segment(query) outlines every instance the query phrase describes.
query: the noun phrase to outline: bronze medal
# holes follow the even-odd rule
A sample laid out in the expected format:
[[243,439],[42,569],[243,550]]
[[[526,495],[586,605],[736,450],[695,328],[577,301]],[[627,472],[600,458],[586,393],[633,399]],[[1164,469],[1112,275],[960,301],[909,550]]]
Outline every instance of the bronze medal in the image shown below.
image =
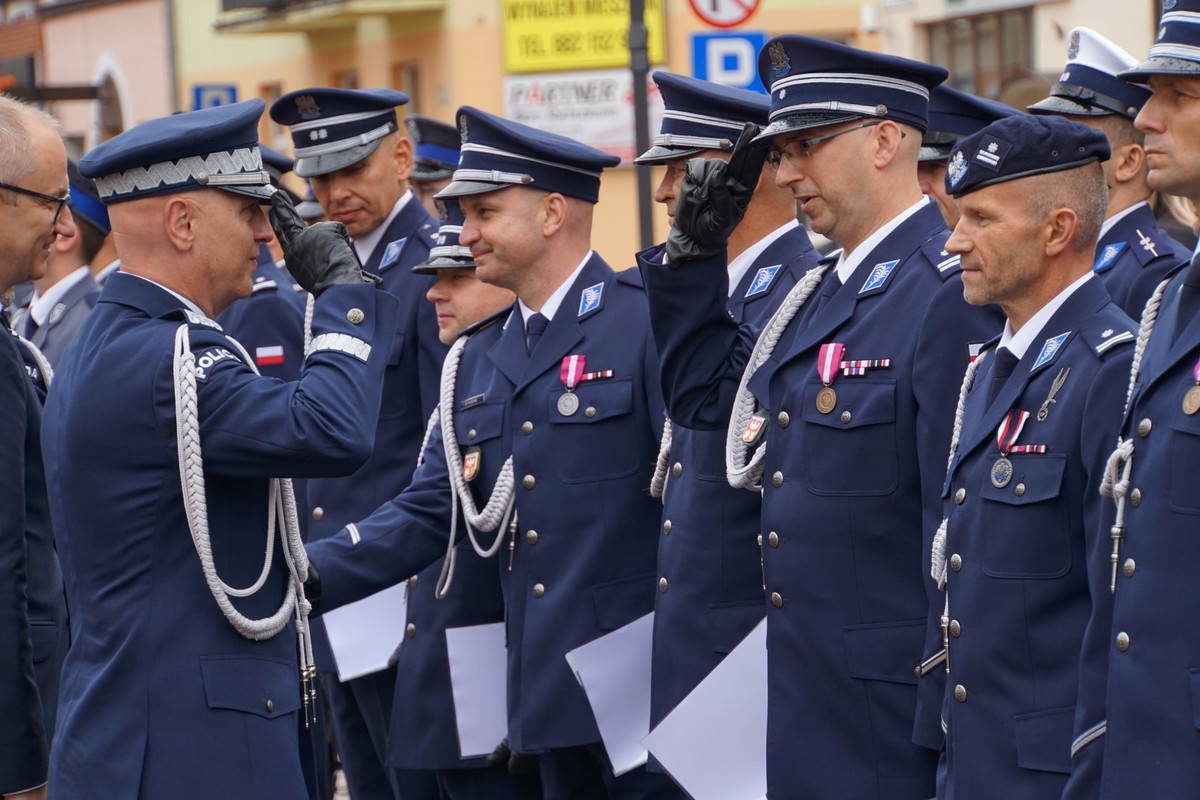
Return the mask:
[[559,396],[557,403],[557,410],[564,416],[571,416],[578,411],[580,404],[578,397],[573,392],[567,392]]
[[818,411],[822,414],[829,414],[836,408],[837,402],[837,396],[836,391],[829,386],[825,386],[817,393],[815,404]]
[[1190,389],[1186,394],[1182,403],[1182,409],[1186,415],[1194,415],[1200,408],[1200,383]]
[[1012,479],[1014,472],[1013,463],[1006,457],[1002,456],[993,464],[990,475],[991,481],[996,488],[1003,488],[1009,484]]

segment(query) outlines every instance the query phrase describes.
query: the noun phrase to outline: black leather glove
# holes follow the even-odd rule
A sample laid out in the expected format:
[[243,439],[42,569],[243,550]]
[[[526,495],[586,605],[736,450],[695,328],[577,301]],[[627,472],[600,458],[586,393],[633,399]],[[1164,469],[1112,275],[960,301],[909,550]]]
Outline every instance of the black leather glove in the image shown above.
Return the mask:
[[509,774],[516,777],[529,776],[536,776],[538,772],[538,756],[514,752],[510,748],[506,737],[497,746],[492,753],[485,758],[485,763],[488,767],[495,768],[506,766]]
[[336,222],[322,222],[307,227],[285,193],[280,191],[273,194],[270,201],[269,218],[284,252],[288,271],[302,288],[318,297],[326,288],[339,284],[381,283],[379,278],[363,271],[348,236],[345,226]]
[[303,583],[303,590],[305,598],[310,603],[311,609],[310,614],[317,614],[321,597],[321,580],[315,565],[310,561],[308,564],[308,571]]
[[677,266],[689,260],[707,258],[722,252],[726,247],[730,235],[740,222],[756,187],[770,144],[769,140],[752,141],[762,130],[753,123],[746,123],[736,143],[729,162],[694,158],[688,164],[683,180],[674,223],[666,243],[669,265]]

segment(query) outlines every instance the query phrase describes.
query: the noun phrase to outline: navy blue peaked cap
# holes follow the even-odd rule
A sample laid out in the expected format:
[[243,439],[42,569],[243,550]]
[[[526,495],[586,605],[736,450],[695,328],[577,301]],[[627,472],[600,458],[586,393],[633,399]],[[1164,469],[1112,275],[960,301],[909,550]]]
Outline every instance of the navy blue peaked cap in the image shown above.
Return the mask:
[[436,273],[438,269],[475,268],[476,264],[469,248],[460,244],[460,238],[465,218],[456,198],[447,198],[442,201],[444,210],[435,242],[426,261],[413,267],[412,272],[419,274]]
[[745,123],[750,121],[764,127],[768,121],[770,102],[765,95],[663,71],[655,71],[652,76],[658,87],[665,106],[660,132],[655,138],[652,147],[634,161],[639,164],[655,164],[698,154],[706,150],[731,151]]
[[331,173],[354,164],[372,154],[385,136],[398,130],[396,107],[406,104],[409,98],[404,93],[388,88],[361,90],[326,88],[309,88],[288,93],[275,100],[270,109],[270,119],[290,129],[295,157],[295,173],[300,177],[309,177]]
[[1200,75],[1200,0],[1162,0],[1163,13],[1158,28],[1155,43],[1150,47],[1147,59],[1121,74],[1121,78],[1138,83],[1146,81],[1153,74],[1175,74],[1189,76]]
[[505,119],[469,106],[463,106],[458,110],[457,117],[462,144],[459,164],[453,175],[453,181],[435,196],[441,198],[483,193],[518,185],[561,194],[595,203],[598,199],[601,174],[604,168],[619,165],[618,157],[569,138]]
[[260,143],[259,148],[264,165],[270,170],[276,173],[280,176],[292,171],[294,167],[294,160],[286,155],[274,149]]
[[1118,75],[1136,64],[1135,58],[1110,40],[1085,27],[1077,27],[1070,32],[1068,40],[1067,62],[1049,97],[1027,107],[1029,112],[1089,116],[1118,115],[1133,120],[1151,95],[1149,88],[1120,79]]
[[266,201],[274,192],[258,146],[258,123],[265,105],[261,99],[256,99],[176,114],[147,121],[99,145],[79,161],[81,175],[95,180],[101,201],[109,204],[146,197],[206,188],[217,188]]
[[71,211],[75,219],[84,221],[104,234],[108,234],[111,230],[107,209],[101,201],[94,181],[85,177],[80,173],[76,162],[69,160],[67,167]]
[[765,137],[861,118],[889,119],[926,131],[930,90],[945,80],[948,74],[944,68],[908,59],[860,49],[810,36],[784,35],[771,39],[759,54],[759,75],[764,85],[770,88],[771,105],[770,124],[761,135]]
[[419,114],[407,114],[404,121],[410,138],[414,145],[414,163],[410,178],[417,180],[438,180],[450,177],[458,163],[459,156],[460,138],[457,129],[451,125]]
[[957,197],[991,185],[1020,178],[1077,168],[1095,161],[1106,161],[1111,155],[1109,143],[1104,133],[1081,123],[1058,116],[1016,114],[1000,120],[965,138],[956,145],[948,165],[945,181],[946,192]]
[[918,161],[934,161],[948,159],[955,144],[962,138],[978,131],[995,121],[1020,112],[1013,108],[997,101],[978,97],[945,85],[940,85],[932,88],[928,113],[928,129],[923,136]]

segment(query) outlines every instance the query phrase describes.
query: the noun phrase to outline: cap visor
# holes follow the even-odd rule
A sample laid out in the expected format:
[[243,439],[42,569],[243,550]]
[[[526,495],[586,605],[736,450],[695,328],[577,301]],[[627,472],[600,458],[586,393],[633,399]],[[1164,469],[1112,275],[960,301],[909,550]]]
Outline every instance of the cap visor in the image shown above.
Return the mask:
[[783,134],[815,128],[865,118],[859,115],[851,114],[806,114],[786,117],[773,121],[754,139],[755,141]]
[[925,162],[943,160],[948,160],[952,152],[954,147],[953,143],[945,144],[923,145],[919,148],[918,158],[918,162]]
[[635,164],[644,165],[653,165],[664,164],[681,158],[695,156],[705,151],[703,148],[675,148],[660,146],[654,146],[633,160]]
[[324,210],[318,202],[312,201],[304,201],[295,205],[297,212],[305,221],[316,219],[324,215]]
[[412,267],[411,271],[416,274],[431,274],[436,272],[441,269],[472,269],[477,266],[473,259],[460,259],[445,257],[436,257]]
[[1079,116],[1108,116],[1115,113],[1101,107],[1086,105],[1067,98],[1052,96],[1048,96],[1042,100],[1026,107],[1027,111],[1032,114],[1070,115]]
[[413,167],[410,173],[410,179],[428,181],[441,180],[452,176],[454,169],[453,167],[434,167],[414,163]]
[[270,199],[276,192],[280,190],[269,184],[263,185],[246,185],[242,186],[234,185],[217,186],[211,187],[232,193],[257,199],[263,204],[269,203]]
[[365,158],[375,151],[384,139],[380,138],[368,143],[338,151],[314,156],[308,156],[297,159],[293,170],[296,175],[304,178],[328,174],[352,165]]
[[455,180],[433,196],[439,199],[444,198],[480,194],[504,189],[521,184]]
[[1168,57],[1154,56],[1136,65],[1132,69],[1119,73],[1118,77],[1126,81],[1134,83],[1145,83],[1152,75],[1195,75],[1200,74],[1200,62]]

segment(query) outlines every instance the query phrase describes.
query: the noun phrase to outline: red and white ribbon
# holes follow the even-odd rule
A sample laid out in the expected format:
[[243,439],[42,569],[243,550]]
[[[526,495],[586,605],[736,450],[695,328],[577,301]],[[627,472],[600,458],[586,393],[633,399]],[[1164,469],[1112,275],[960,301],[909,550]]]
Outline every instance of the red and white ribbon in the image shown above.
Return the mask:
[[841,365],[845,347],[843,343],[826,343],[820,347],[817,365],[817,371],[822,383],[828,386],[833,383],[837,371]]

